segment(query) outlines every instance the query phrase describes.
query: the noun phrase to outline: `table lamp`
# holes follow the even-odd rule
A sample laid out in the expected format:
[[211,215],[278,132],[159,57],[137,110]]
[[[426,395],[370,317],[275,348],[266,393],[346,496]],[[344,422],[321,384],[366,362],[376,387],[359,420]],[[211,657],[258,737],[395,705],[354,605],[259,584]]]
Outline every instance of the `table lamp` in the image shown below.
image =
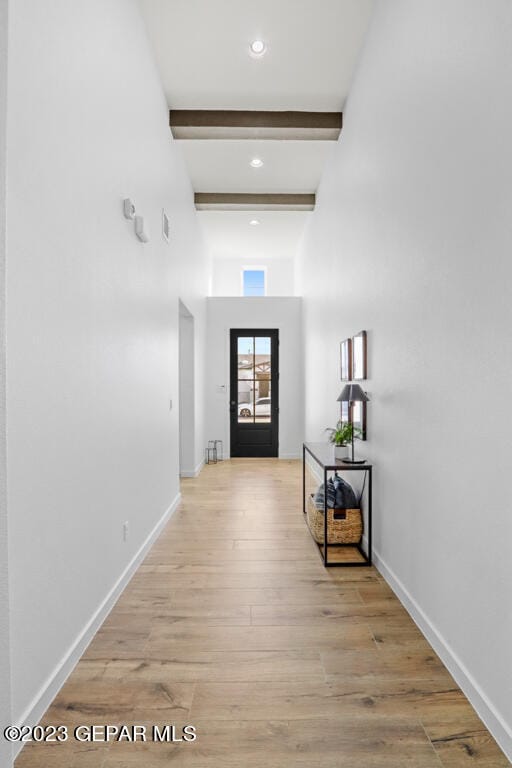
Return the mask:
[[[369,398],[359,384],[346,384],[337,399],[340,402],[348,402],[350,408],[354,402],[368,402]],[[351,458],[344,459],[345,463],[360,464],[365,463],[366,460],[356,460],[354,457],[354,431],[352,430],[351,448],[352,446],[351,454]]]

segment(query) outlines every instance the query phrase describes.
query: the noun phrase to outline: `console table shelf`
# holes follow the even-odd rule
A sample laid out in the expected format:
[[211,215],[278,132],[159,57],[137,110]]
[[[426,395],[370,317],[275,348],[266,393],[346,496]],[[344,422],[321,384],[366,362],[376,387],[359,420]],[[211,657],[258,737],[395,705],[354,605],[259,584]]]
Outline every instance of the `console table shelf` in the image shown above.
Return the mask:
[[[317,545],[325,567],[345,567],[372,566],[372,465],[367,463],[353,464],[334,458],[333,446],[327,443],[318,443],[304,442],[303,447],[303,512],[306,516],[306,479],[307,457],[310,457],[310,461],[318,466],[323,477],[324,489],[324,542]],[[360,502],[363,519],[363,534],[366,538],[367,550],[363,549],[361,542],[357,544],[334,544],[328,542],[327,483],[330,472],[336,472],[340,474],[347,472],[357,472],[364,473],[365,481],[364,485],[365,493]],[[347,559],[349,553],[356,559]],[[366,498],[366,505],[363,509],[363,503]]]

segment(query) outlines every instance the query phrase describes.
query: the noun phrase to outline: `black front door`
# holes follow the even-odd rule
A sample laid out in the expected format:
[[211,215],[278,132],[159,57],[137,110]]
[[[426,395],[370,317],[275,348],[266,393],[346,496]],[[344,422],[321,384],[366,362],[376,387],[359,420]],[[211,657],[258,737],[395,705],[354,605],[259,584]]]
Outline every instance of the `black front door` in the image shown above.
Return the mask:
[[230,401],[231,423],[231,457],[278,457],[278,384],[279,380],[278,367],[278,353],[279,349],[278,330],[231,329],[230,358]]

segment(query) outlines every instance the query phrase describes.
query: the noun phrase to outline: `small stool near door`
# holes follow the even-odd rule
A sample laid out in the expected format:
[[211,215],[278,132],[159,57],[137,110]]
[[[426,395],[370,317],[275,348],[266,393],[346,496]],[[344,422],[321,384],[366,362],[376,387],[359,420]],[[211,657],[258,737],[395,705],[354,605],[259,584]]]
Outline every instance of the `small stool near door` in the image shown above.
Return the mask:
[[223,440],[210,440],[206,449],[205,450],[205,464],[215,464],[223,460]]

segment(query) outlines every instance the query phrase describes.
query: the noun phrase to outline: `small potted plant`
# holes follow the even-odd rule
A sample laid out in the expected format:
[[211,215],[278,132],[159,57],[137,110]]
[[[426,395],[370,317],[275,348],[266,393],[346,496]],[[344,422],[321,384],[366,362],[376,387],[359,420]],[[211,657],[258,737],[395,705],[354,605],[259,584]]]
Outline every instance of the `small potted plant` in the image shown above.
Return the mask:
[[334,445],[335,457],[342,459],[348,457],[348,449],[353,437],[357,436],[359,430],[353,426],[353,424],[349,422],[342,422],[340,419],[337,423],[335,428],[327,428],[325,431],[329,433],[329,441]]

